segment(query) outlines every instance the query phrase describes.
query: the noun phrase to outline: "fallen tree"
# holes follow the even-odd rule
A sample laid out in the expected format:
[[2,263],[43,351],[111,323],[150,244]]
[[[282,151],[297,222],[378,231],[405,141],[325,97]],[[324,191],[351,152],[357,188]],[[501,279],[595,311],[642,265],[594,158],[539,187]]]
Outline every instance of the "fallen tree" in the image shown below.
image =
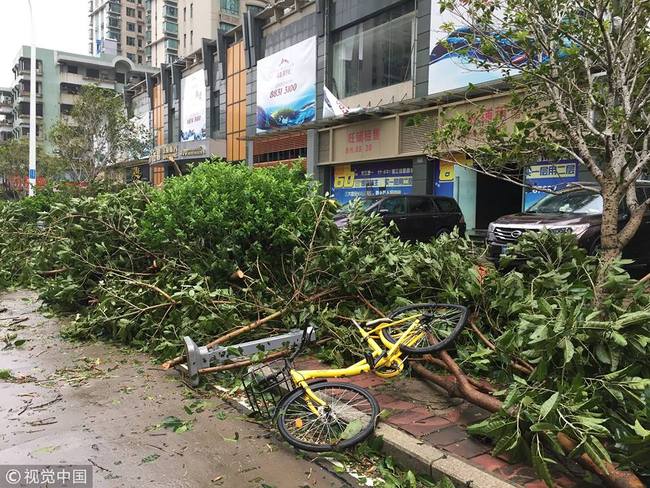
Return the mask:
[[[601,471],[614,462],[619,470],[631,470],[645,477],[650,470],[650,419],[648,413],[650,385],[650,299],[644,286],[630,279],[619,262],[612,266],[605,284],[606,296],[598,309],[592,308],[597,261],[577,247],[571,235],[528,235],[511,252],[527,258],[514,269],[494,270],[482,260],[483,249],[453,234],[428,243],[403,243],[379,219],[353,209],[348,227],[337,231],[331,218],[338,206],[320,194],[301,172],[286,168],[252,171],[244,167],[217,163],[200,166],[189,175],[171,179],[161,191],[140,184],[115,192],[84,195],[55,194],[0,206],[0,218],[8,231],[0,235],[0,285],[36,285],[49,306],[78,316],[64,332],[74,337],[118,340],[177,364],[184,334],[200,343],[250,340],[308,324],[318,327],[320,336],[329,340],[316,351],[323,359],[342,365],[366,350],[348,319],[362,320],[409,303],[427,301],[462,303],[473,308],[474,320],[450,351],[464,378],[461,382],[442,358],[433,358],[430,364],[445,368],[444,383],[458,395],[479,391],[494,415],[487,424],[476,426],[475,433],[492,437],[498,450],[530,459],[542,478],[555,455],[567,456],[560,440],[573,439],[576,446],[568,456],[577,460],[587,455]],[[507,413],[517,404],[523,432]]]

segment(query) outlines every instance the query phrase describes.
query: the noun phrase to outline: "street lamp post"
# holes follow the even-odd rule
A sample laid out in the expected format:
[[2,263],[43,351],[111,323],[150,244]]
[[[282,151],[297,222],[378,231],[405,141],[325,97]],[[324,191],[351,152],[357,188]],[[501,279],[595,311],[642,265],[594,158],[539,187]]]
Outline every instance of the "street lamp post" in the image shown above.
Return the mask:
[[31,44],[30,67],[30,121],[29,144],[29,187],[28,192],[29,196],[33,196],[36,184],[36,63],[36,56],[35,35],[34,18],[31,0],[28,0],[31,24]]

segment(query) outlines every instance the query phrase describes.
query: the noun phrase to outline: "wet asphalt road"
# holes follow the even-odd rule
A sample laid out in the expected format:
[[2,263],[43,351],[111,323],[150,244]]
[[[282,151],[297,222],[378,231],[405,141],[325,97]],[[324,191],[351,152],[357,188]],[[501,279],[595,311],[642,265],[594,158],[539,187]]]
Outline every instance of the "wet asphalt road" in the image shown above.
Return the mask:
[[[349,486],[339,478],[280,443],[264,428],[248,420],[214,394],[203,398],[182,384],[175,373],[162,371],[149,357],[102,343],[75,343],[64,340],[59,336],[60,322],[39,312],[39,304],[35,292],[19,291],[0,295],[0,324],[0,370],[9,369],[14,377],[0,380],[0,464],[92,464],[96,487],[244,487],[248,488],[335,487]],[[170,415],[191,426],[188,431],[179,433],[160,425]],[[26,340],[20,347],[7,346],[6,341]]]

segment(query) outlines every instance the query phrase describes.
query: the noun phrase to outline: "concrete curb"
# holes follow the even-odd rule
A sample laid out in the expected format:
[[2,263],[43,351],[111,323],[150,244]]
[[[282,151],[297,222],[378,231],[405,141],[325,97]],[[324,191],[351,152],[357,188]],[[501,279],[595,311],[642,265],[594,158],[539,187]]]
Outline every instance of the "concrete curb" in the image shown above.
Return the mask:
[[[381,437],[383,441],[383,452],[396,460],[398,464],[417,473],[426,475],[437,481],[445,477],[449,478],[457,487],[484,488],[511,488],[520,486],[503,480],[476,467],[459,458],[420,441],[415,437],[385,423],[379,422],[372,437]],[[244,404],[231,397],[226,389],[215,386],[221,397],[240,412],[248,415],[252,415],[252,410]]]
[[514,485],[483,471],[467,462],[427,444],[422,443],[415,437],[385,423],[380,423],[374,433],[374,437],[381,436],[383,440],[383,451],[394,458],[400,465],[415,472],[427,475],[435,480],[439,480],[445,476],[451,480],[457,487],[488,488],[513,488]]

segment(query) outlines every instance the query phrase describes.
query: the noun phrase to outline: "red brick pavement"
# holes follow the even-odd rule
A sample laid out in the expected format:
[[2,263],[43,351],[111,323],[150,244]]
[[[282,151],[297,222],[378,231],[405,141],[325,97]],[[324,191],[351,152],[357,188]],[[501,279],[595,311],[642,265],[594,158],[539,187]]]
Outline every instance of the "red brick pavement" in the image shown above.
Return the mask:
[[[343,378],[337,381],[350,382],[369,389],[378,401],[382,410],[386,410],[389,414],[383,421],[416,437],[421,441],[466,460],[470,463],[507,481],[528,488],[545,488],[545,483],[538,479],[530,466],[510,462],[506,456],[495,457],[490,453],[493,446],[481,439],[471,437],[466,430],[467,426],[487,418],[490,414],[482,409],[466,402],[437,413],[428,409],[426,404],[400,399],[398,390],[392,391],[390,382],[371,374],[364,374],[351,378]],[[557,474],[555,478],[556,486],[564,488],[574,488],[577,483],[563,474]],[[305,369],[327,367],[312,358],[297,361],[299,367]]]

